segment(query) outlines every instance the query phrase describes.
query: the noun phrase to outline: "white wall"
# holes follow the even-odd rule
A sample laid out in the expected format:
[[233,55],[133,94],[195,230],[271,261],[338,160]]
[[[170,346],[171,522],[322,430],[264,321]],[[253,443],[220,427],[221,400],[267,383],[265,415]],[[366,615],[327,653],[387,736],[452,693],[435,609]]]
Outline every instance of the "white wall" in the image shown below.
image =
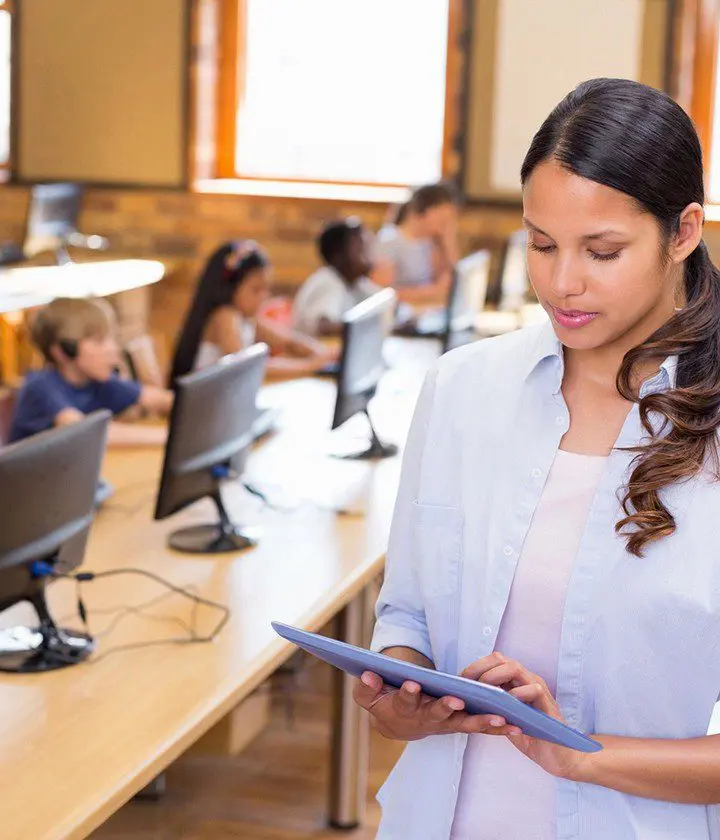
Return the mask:
[[518,190],[520,166],[534,133],[553,107],[580,81],[600,76],[637,79],[640,66],[643,6],[640,0],[501,0],[499,8],[497,58],[495,73],[494,110],[490,178],[492,187],[502,190]]

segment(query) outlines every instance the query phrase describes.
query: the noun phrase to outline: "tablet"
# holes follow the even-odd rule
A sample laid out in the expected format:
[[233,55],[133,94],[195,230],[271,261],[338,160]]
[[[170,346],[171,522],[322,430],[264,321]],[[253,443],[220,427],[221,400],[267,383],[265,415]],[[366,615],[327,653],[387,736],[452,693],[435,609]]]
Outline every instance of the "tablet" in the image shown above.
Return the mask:
[[281,637],[356,678],[366,671],[377,674],[390,686],[399,688],[407,679],[418,683],[425,694],[437,698],[452,696],[464,700],[466,711],[472,714],[494,714],[504,717],[510,725],[520,727],[525,734],[579,751],[588,753],[601,751],[602,745],[580,732],[526,704],[502,689],[457,676],[443,673],[409,663],[273,621],[272,627]]

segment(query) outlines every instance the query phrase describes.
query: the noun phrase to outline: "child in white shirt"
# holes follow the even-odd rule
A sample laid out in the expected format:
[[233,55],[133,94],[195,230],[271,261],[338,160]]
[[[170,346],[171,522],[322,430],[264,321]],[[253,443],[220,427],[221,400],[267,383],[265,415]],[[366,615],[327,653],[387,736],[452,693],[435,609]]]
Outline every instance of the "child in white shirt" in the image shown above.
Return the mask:
[[354,218],[328,223],[324,228],[317,241],[318,249],[324,264],[307,279],[295,297],[293,312],[294,328],[299,331],[311,335],[336,335],[342,330],[342,316],[351,308],[380,290],[367,276],[372,268],[369,253],[368,233],[360,221]]

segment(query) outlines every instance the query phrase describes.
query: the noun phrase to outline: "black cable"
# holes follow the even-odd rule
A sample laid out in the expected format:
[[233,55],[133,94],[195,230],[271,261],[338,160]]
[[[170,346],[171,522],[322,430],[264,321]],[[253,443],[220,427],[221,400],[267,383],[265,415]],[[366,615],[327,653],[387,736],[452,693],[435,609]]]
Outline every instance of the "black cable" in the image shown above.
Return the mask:
[[[91,572],[81,572],[74,574],[62,574],[52,575],[56,579],[65,579],[74,580],[77,588],[78,606],[78,613],[89,636],[88,614],[82,598],[80,584],[94,581],[101,578],[127,574],[135,574],[143,576],[165,587],[171,591],[136,607],[125,607],[118,617],[98,637],[107,636],[129,614],[158,621],[172,621],[180,625],[188,634],[187,638],[176,637],[121,645],[85,660],[87,664],[97,663],[111,654],[128,650],[168,644],[195,644],[212,642],[217,637],[229,620],[231,613],[230,609],[224,605],[195,594],[188,588],[179,587],[152,572],[143,569],[130,567],[95,573]],[[141,611],[148,606],[158,602],[173,592],[192,601],[193,605],[190,625],[177,617],[163,618],[165,617],[144,615]],[[222,611],[223,615],[214,628],[207,635],[198,635],[196,628],[197,614],[200,604]]]

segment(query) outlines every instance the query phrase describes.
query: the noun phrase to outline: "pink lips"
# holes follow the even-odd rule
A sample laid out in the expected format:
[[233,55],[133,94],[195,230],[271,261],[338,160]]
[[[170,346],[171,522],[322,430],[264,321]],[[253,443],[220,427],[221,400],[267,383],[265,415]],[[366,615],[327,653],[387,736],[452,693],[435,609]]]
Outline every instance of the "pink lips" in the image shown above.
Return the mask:
[[553,315],[557,323],[564,328],[573,329],[577,329],[587,325],[597,317],[598,313],[594,313],[579,311],[567,311],[552,307]]

